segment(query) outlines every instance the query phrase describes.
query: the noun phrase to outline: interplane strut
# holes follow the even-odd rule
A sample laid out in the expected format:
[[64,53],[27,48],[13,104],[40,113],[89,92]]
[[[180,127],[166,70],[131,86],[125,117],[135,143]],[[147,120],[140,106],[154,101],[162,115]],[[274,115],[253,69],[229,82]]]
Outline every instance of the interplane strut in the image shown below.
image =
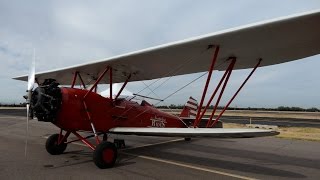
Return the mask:
[[202,95],[201,99],[196,118],[194,122],[193,127],[198,127],[203,117],[215,96],[223,83],[223,85],[212,112],[207,122],[206,127],[214,127],[214,124],[215,125],[232,102],[249,79],[255,71],[260,64],[262,60],[261,58],[259,59],[257,64],[255,66],[251,72],[239,88],[215,120],[211,123],[221,99],[228,82],[236,63],[237,59],[236,57],[230,57],[226,60],[231,62],[230,63],[224,74],[213,92],[209,100],[206,105],[205,104],[203,111],[202,109],[207,92],[208,87],[210,83],[211,78],[219,52],[220,49],[219,46],[213,46],[215,47],[213,56],[206,82]]

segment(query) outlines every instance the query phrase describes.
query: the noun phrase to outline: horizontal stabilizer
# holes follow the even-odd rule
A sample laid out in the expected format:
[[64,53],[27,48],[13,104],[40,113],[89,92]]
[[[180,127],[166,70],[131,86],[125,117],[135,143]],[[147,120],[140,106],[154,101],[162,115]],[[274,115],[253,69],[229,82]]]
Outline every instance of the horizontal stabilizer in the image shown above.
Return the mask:
[[177,137],[199,137],[222,138],[239,138],[256,137],[271,136],[278,135],[280,132],[269,130],[256,129],[228,128],[147,128],[119,127],[109,129],[109,133],[118,134],[132,135],[151,136]]

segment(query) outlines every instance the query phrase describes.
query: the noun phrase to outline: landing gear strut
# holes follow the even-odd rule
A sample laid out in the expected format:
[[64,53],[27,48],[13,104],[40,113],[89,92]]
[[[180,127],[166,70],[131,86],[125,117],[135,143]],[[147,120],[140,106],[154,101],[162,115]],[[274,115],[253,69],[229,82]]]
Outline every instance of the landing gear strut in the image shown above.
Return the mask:
[[103,141],[107,141],[108,140],[108,136],[105,132],[103,135]]
[[118,149],[122,149],[125,148],[125,141],[122,139],[114,139],[114,143],[115,145]]
[[[65,150],[67,146],[67,144],[72,143],[77,141],[81,141],[91,149],[93,150],[93,160],[96,166],[102,169],[110,168],[113,167],[116,161],[117,157],[117,146],[122,147],[124,146],[124,140],[119,140],[114,143],[110,142],[107,141],[107,134],[104,134],[104,141],[100,142],[95,146],[90,141],[86,140],[93,137],[95,137],[95,135],[90,135],[86,137],[81,136],[80,134],[74,131],[73,132],[67,131],[65,135],[62,135],[62,129],[60,133],[61,134],[54,134],[49,137],[46,142],[46,149],[49,154],[53,155],[57,155],[62,154]],[[75,135],[79,139],[68,141],[67,140],[68,137],[71,133]]]

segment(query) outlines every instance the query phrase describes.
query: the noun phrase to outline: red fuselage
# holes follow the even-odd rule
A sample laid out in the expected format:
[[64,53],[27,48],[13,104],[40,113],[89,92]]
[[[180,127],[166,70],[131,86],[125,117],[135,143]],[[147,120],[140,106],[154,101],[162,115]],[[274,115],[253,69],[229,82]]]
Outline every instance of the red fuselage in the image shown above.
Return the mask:
[[[91,122],[94,124],[95,128],[98,132],[108,132],[108,130],[114,127],[174,127],[185,128],[186,126],[179,118],[170,114],[160,111],[147,103],[145,105],[141,105],[135,102],[122,99],[118,99],[115,101],[92,92],[83,100],[84,96],[89,91],[72,88],[61,88],[62,98],[60,109],[57,114],[57,117],[54,123],[56,125],[60,128],[69,131],[76,131],[81,130],[88,131],[92,131]],[[87,109],[85,107],[84,102],[86,103]]]

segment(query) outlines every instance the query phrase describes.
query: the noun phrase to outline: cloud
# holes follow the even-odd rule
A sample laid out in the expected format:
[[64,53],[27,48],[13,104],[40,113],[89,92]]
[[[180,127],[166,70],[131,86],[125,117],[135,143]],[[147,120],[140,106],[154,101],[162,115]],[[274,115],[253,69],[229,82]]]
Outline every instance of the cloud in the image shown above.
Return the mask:
[[[0,21],[2,26],[0,30],[0,57],[2,64],[0,68],[0,83],[7,85],[0,90],[0,102],[23,102],[22,96],[25,92],[26,83],[12,80],[11,77],[27,73],[32,57],[33,48],[36,48],[36,70],[41,71],[68,66],[108,57],[169,42],[259,21],[306,11],[320,7],[320,2],[316,0],[307,2],[286,0],[280,2],[276,0],[258,1],[251,0],[243,1],[231,0],[220,2],[214,1],[170,0],[158,1],[152,0],[130,1],[119,0],[121,1],[46,1],[24,2],[0,1]],[[303,60],[259,69],[232,104],[240,106],[263,106],[294,105],[308,107],[315,106],[319,107],[320,98],[315,91],[320,89],[317,80],[320,76],[317,72],[319,55]],[[168,99],[167,103],[183,104],[190,95],[199,99],[204,85],[205,76]],[[165,97],[200,75],[196,74],[172,78],[155,91],[161,97]],[[249,72],[246,70],[234,72],[221,103],[225,104]],[[145,87],[143,83],[136,82],[129,85],[131,91],[136,92]],[[212,82],[217,82],[221,72],[215,72]],[[142,93],[149,94],[147,90]],[[214,86],[210,86],[211,92]]]

